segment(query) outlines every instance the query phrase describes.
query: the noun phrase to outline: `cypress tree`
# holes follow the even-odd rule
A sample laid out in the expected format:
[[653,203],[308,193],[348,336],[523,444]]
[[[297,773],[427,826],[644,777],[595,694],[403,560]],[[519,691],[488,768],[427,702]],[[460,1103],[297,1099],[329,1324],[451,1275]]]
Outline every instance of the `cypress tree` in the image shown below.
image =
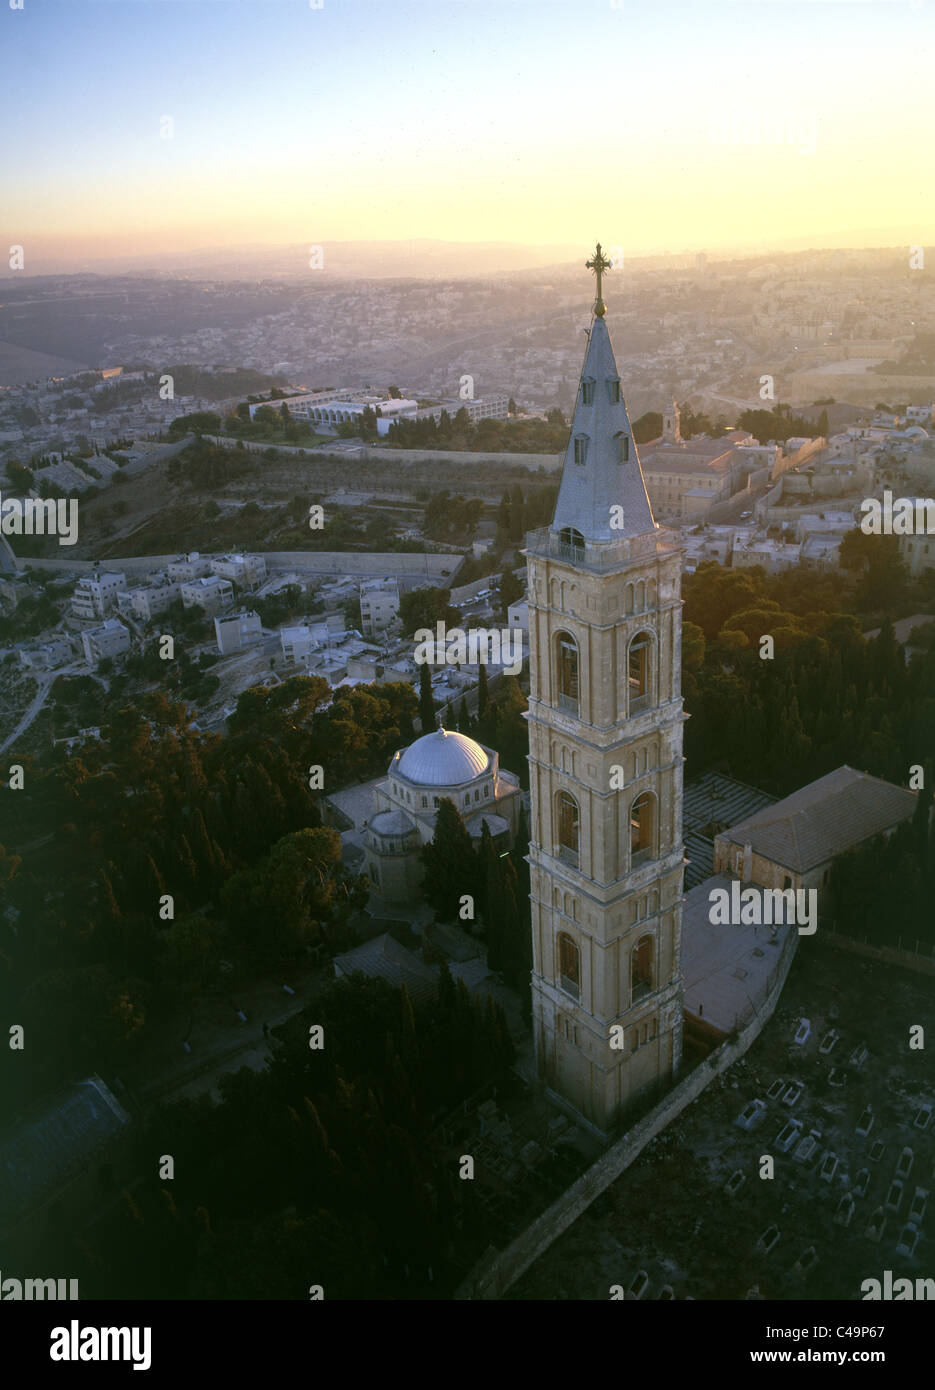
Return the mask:
[[432,732],[436,729],[435,704],[431,683],[430,667],[425,662],[420,667],[419,713],[423,734]]
[[434,909],[439,920],[452,920],[458,917],[461,896],[468,894],[477,897],[477,861],[470,835],[457,808],[450,799],[446,798],[441,801],[437,816],[434,836],[431,842],[423,847],[422,860],[425,870],[421,890],[422,896]]
[[483,720],[488,711],[490,704],[488,690],[488,684],[486,668],[486,664],[482,662],[479,664],[478,677],[478,702],[477,711],[478,721]]

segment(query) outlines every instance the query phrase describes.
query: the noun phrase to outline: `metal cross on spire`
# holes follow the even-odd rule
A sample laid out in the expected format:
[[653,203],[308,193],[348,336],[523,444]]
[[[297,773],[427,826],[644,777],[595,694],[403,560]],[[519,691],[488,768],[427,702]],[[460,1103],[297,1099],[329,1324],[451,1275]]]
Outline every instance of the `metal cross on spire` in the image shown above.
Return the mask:
[[594,271],[596,275],[596,286],[597,292],[594,307],[594,313],[596,317],[604,317],[607,311],[602,298],[602,274],[612,268],[612,262],[602,255],[601,243],[597,243],[594,257],[586,262],[586,268]]

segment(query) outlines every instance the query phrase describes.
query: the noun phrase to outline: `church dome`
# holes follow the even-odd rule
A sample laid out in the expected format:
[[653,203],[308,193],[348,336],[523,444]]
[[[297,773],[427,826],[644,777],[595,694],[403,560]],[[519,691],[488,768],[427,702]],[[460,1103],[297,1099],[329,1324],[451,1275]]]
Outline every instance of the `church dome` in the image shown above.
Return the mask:
[[459,733],[440,729],[419,738],[396,759],[391,769],[414,783],[425,786],[453,786],[472,781],[489,770],[490,760],[484,749],[474,740]]

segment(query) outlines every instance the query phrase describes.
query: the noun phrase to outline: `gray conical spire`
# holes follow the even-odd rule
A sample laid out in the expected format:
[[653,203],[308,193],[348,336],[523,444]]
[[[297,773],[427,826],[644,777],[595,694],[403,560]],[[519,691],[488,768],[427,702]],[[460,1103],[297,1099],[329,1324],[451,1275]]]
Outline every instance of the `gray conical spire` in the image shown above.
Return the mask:
[[[612,541],[641,535],[656,529],[624,400],[614,355],[603,313],[597,311],[592,322],[552,526],[553,530],[574,529],[587,541]],[[619,512],[611,509],[623,507],[622,526]]]

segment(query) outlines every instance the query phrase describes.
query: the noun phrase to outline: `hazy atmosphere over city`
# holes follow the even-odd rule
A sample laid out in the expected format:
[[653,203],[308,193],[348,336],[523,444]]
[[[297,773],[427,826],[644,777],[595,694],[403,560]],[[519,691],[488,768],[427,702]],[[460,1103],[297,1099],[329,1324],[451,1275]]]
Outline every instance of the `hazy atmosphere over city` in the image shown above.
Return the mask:
[[218,1371],[266,1371],[272,1345],[298,1370],[298,1305],[449,1303],[460,1335],[476,1326],[465,1303],[638,1302],[644,1366],[716,1345],[717,1369],[768,1363],[911,1366],[924,1352],[921,1302],[935,1300],[935,1079],[927,1034],[935,1030],[935,209],[931,182],[933,6],[905,0],[0,0],[0,1260],[6,1331],[25,1364],[114,1361],[157,1374],[198,1365],[192,1342],[209,1338]]

